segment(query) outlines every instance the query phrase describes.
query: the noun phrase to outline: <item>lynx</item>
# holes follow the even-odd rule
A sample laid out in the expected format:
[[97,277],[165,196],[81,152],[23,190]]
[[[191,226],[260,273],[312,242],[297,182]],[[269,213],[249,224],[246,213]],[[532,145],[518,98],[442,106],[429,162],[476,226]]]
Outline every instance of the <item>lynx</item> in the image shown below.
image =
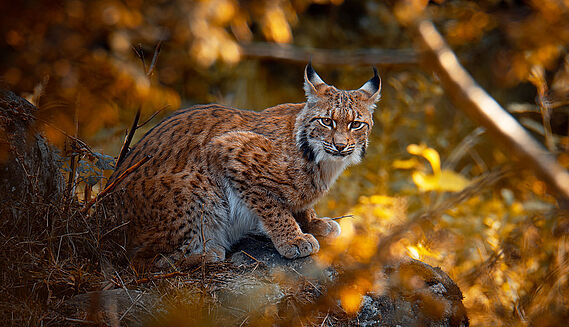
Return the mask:
[[141,260],[159,267],[174,264],[182,266],[195,264],[199,258],[209,261],[224,260],[226,251],[247,232],[268,235],[280,255],[291,259],[310,255],[319,251],[319,244],[314,236],[333,237],[340,235],[340,225],[333,220],[317,217],[313,205],[327,192],[338,176],[347,166],[358,163],[365,154],[369,134],[373,125],[373,111],[380,96],[381,83],[375,67],[373,77],[357,90],[344,91],[326,84],[308,63],[304,73],[304,89],[307,99],[306,103],[277,105],[259,112],[237,109],[217,104],[201,105],[179,110],[164,120],[143,136],[113,173],[109,182],[147,155],[153,156],[147,163],[126,177],[118,186],[119,191],[114,194],[118,217],[128,222],[128,249],[135,260]]

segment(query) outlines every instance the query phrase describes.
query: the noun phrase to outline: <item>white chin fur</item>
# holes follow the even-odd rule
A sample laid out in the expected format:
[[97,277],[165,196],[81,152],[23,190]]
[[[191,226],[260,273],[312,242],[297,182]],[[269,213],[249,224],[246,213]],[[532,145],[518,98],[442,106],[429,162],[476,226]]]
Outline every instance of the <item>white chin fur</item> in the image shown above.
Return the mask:
[[318,143],[309,141],[312,148],[315,154],[315,163],[321,163],[322,161],[326,161],[338,163],[343,163],[345,167],[359,163],[361,160],[361,148],[357,148],[353,153],[345,157],[332,155],[326,152],[322,146]]

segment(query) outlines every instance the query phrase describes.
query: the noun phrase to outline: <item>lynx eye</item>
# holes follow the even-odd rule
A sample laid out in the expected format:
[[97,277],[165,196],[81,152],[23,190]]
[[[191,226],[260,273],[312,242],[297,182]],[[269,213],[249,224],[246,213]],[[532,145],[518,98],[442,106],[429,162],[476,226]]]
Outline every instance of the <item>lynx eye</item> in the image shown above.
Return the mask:
[[352,122],[351,122],[349,127],[351,128],[349,129],[356,130],[361,129],[365,124],[365,123],[358,121],[354,121]]
[[320,124],[324,126],[329,128],[333,128],[335,125],[335,121],[333,119],[327,118],[320,118],[319,120]]

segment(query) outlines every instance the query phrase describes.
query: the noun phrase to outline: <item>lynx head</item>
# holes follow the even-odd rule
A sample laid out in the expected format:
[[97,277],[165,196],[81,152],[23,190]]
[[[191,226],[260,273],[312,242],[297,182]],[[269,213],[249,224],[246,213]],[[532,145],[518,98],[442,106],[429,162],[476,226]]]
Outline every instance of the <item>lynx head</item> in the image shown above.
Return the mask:
[[307,101],[305,106],[298,116],[296,122],[296,142],[306,159],[317,163],[324,162],[338,162],[345,166],[359,162],[364,155],[368,142],[368,137],[373,125],[373,112],[375,108],[375,104],[380,98],[381,81],[375,68],[373,77],[360,88],[356,90],[345,91],[326,84],[317,74],[309,63],[306,67],[304,77],[305,81],[304,88],[307,97]]

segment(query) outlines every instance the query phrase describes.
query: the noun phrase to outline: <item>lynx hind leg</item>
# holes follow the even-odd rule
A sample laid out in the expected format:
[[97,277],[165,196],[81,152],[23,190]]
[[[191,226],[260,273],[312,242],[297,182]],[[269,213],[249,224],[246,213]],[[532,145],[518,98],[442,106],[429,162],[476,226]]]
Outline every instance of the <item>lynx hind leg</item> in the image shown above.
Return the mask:
[[[146,203],[131,214],[136,217],[136,221],[131,230],[131,249],[134,249],[134,255],[141,257],[152,263],[154,267],[165,269],[188,267],[204,261],[211,262],[224,260],[226,244],[223,229],[226,224],[227,216],[227,209],[221,192],[215,188],[215,184],[203,170],[197,169],[190,172],[183,172],[179,174],[169,174],[159,175],[145,183],[147,188],[133,193],[144,195],[144,198],[138,198],[135,202]],[[212,186],[208,188],[203,187],[204,184]],[[155,191],[148,193],[148,188]]]

